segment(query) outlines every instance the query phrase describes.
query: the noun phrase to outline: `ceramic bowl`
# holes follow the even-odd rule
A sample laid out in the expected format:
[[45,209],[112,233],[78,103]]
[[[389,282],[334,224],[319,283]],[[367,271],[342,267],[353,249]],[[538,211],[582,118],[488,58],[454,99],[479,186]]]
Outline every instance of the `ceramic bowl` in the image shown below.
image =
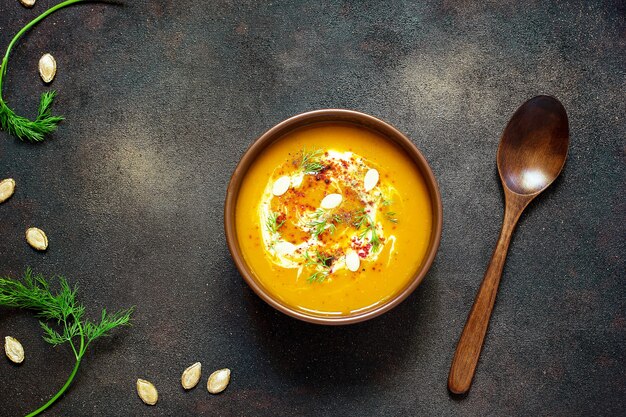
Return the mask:
[[[323,109],[300,114],[292,117],[278,124],[260,136],[245,153],[233,173],[227,191],[224,218],[227,243],[236,266],[248,285],[265,301],[278,310],[293,317],[309,322],[327,325],[337,325],[355,323],[370,319],[386,312],[396,306],[409,296],[422,281],[432,264],[439,246],[442,228],[442,206],[440,193],[436,180],[428,163],[416,146],[402,133],[387,123],[370,115],[350,110],[336,109]],[[369,310],[361,311],[343,316],[317,316],[294,308],[285,304],[265,290],[245,261],[237,239],[235,216],[237,198],[243,180],[249,168],[264,149],[293,130],[314,124],[327,122],[346,123],[369,129],[399,146],[410,158],[422,174],[432,202],[432,231],[428,248],[420,267],[402,290],[386,301]]]

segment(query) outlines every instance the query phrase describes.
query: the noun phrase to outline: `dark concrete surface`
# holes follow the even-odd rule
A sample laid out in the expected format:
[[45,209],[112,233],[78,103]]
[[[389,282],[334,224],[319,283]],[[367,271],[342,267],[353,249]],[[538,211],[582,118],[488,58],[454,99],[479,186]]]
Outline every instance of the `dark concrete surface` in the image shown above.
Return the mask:
[[[24,144],[0,131],[0,178],[14,177],[18,187],[15,196],[0,207],[0,275],[19,276],[28,265],[47,275],[63,274],[80,286],[80,297],[91,312],[137,305],[134,326],[94,345],[68,393],[47,414],[55,416],[207,415],[240,416],[551,415],[623,415],[626,411],[625,171],[626,9],[623,2],[469,1],[420,2],[404,1],[263,1],[143,0],[116,6],[91,3],[60,11],[27,35],[13,51],[3,95],[16,110],[32,117],[40,93],[46,89],[37,76],[37,61],[45,51],[55,55],[60,70],[51,87],[60,92],[54,110],[68,119],[43,145]],[[370,322],[343,328],[319,327],[283,316],[260,301],[244,283],[232,263],[224,240],[222,207],[229,176],[248,145],[266,129],[298,112],[327,107],[357,109],[387,120],[409,136],[429,160],[441,187],[444,207],[444,231],[438,256],[424,283],[399,308]],[[454,348],[496,240],[504,208],[494,160],[499,136],[516,107],[540,92],[557,96],[564,104],[570,117],[571,149],[562,177],[527,209],[514,237],[472,392],[464,399],[451,398],[445,386]],[[26,363],[17,367],[0,357],[0,416],[22,415],[46,401],[63,384],[73,365],[70,349],[46,345],[36,320],[26,313],[0,310],[0,334],[17,336],[26,348]],[[0,49],[24,23],[57,1],[41,0],[29,11],[14,0],[0,1]],[[225,393],[211,397],[204,387],[210,370],[230,366],[233,380]],[[161,392],[159,404],[151,409],[140,402],[134,388],[137,377],[153,381]],[[33,224],[46,230],[51,243],[47,253],[36,253],[24,242],[23,231]],[[204,374],[200,387],[184,393],[179,383],[181,370],[195,361],[203,362]]]

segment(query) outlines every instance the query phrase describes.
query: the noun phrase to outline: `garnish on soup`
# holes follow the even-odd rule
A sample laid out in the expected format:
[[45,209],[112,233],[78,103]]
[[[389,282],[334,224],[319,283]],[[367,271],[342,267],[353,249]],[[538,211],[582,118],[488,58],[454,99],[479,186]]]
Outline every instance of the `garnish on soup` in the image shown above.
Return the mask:
[[296,280],[305,274],[309,283],[319,283],[331,281],[341,269],[358,274],[360,264],[377,261],[385,245],[390,244],[392,248],[386,255],[389,263],[395,236],[386,229],[387,222],[398,223],[395,212],[388,210],[394,197],[399,199],[396,189],[386,180],[381,181],[379,172],[373,163],[352,152],[342,152],[330,149],[309,149],[305,148],[277,167],[267,183],[258,210],[259,221],[266,225],[262,234],[264,247],[274,263],[284,268],[297,269]]

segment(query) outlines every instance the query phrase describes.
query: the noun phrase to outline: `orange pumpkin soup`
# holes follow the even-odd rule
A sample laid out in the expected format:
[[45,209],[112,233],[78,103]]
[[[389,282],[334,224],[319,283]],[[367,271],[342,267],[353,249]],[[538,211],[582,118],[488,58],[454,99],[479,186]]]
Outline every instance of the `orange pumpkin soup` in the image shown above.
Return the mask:
[[424,180],[412,161],[400,148],[372,131],[351,125],[329,123],[314,125],[291,132],[267,148],[252,165],[244,178],[237,201],[235,219],[238,240],[245,262],[266,290],[286,305],[311,314],[324,316],[335,315],[342,316],[373,308],[392,297],[406,286],[420,266],[427,251],[432,225],[431,201]]

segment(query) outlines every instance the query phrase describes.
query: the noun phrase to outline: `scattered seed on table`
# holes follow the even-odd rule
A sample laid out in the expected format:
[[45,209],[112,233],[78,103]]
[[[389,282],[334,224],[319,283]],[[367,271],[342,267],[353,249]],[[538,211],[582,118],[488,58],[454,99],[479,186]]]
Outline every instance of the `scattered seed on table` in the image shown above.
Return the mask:
[[24,350],[22,344],[16,339],[10,336],[5,336],[5,353],[8,358],[13,362],[18,364],[23,362],[24,358]]
[[0,182],[0,203],[2,203],[10,198],[14,193],[16,184],[14,180],[10,178],[8,178],[1,181]]
[[201,376],[201,362],[197,362],[185,369],[181,377],[181,383],[184,389],[189,389],[193,388],[197,385],[200,380]]
[[229,383],[230,379],[231,372],[229,368],[225,368],[216,371],[211,374],[208,379],[207,384],[207,388],[210,394],[218,394],[225,390]]
[[42,251],[46,250],[48,246],[48,239],[45,233],[41,229],[34,227],[30,227],[32,228],[27,229],[25,235],[26,239],[30,246],[37,250]]
[[150,382],[142,379],[138,379],[136,385],[138,395],[143,402],[148,405],[155,405],[158,400],[158,393],[156,387]]
[[42,79],[45,83],[50,83],[54,78],[56,73],[57,67],[56,61],[52,55],[47,53],[40,58],[38,66],[40,75]]

